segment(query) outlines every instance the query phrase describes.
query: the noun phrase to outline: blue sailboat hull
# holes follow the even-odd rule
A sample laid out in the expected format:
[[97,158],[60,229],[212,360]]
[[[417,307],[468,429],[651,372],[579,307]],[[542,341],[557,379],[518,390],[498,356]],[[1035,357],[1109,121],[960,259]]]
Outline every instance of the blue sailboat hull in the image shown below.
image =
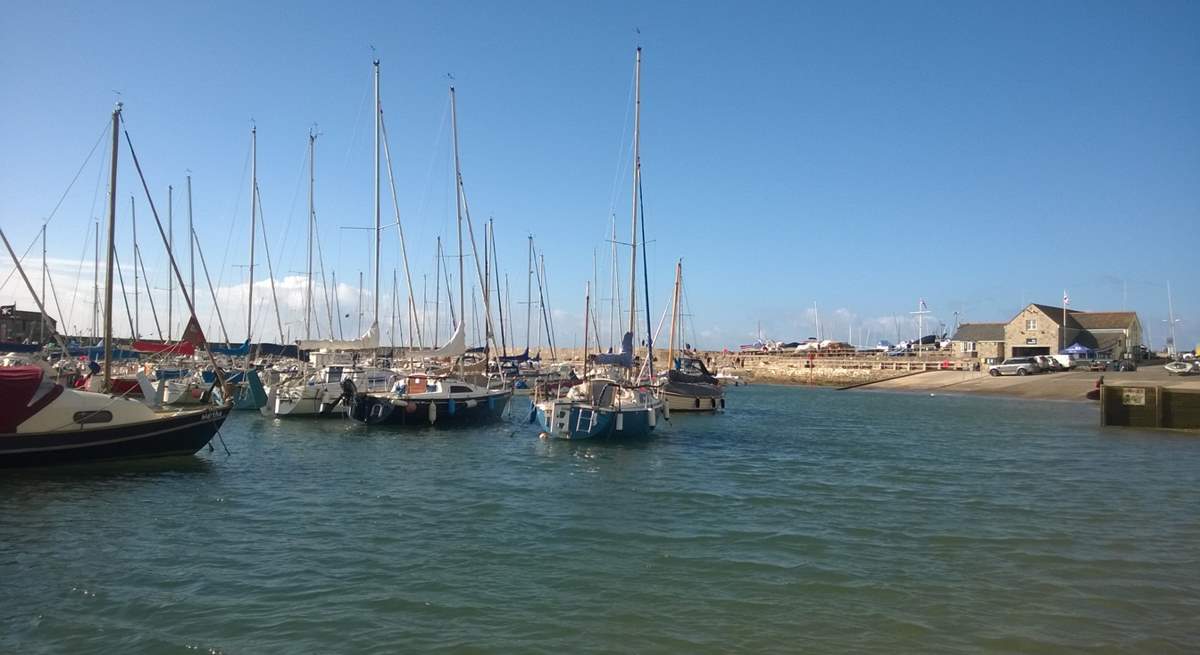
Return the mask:
[[536,419],[544,430],[552,437],[571,440],[604,439],[636,439],[649,437],[655,428],[657,421],[657,409],[643,406],[624,408],[594,408],[581,403],[556,402],[535,404]]

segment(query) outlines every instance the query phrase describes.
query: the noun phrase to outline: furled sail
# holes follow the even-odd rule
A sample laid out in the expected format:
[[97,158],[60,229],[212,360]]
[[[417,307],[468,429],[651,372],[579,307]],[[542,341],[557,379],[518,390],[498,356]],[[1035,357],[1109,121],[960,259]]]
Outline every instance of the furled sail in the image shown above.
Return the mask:
[[331,339],[317,340],[301,340],[297,342],[299,350],[303,351],[322,350],[359,350],[374,349],[378,347],[379,337],[378,323],[373,322],[369,329],[360,338],[353,340],[335,340]]
[[451,358],[461,356],[467,352],[464,328],[464,324],[460,321],[456,328],[454,333],[448,342],[439,348],[423,355],[428,358]]
[[630,369],[633,365],[633,336],[632,332],[626,332],[622,340],[622,349],[620,354],[600,354],[595,356],[595,363],[599,365],[615,365]]

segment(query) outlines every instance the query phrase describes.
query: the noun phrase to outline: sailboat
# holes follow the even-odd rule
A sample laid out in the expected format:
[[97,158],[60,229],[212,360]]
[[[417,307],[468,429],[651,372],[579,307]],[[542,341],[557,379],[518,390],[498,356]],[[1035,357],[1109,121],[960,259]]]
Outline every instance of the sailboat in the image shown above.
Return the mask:
[[[537,418],[547,436],[564,439],[625,438],[645,438],[655,429],[660,415],[667,416],[664,404],[651,390],[639,383],[642,377],[635,364],[634,349],[637,318],[638,217],[641,199],[640,168],[640,84],[641,50],[639,46],[635,61],[635,100],[633,146],[633,189],[629,327],[622,340],[621,353],[595,355],[591,361],[607,368],[589,378],[585,370],[585,383],[570,387],[563,395],[546,398],[535,397],[531,420]],[[653,345],[652,334],[647,324],[647,356],[645,363],[653,380]],[[590,292],[585,303],[585,368],[589,359],[587,354],[590,301]],[[649,307],[647,298],[646,317],[649,322]]]
[[671,412],[722,412],[725,407],[724,393],[718,379],[706,367],[703,361],[678,350],[677,346],[683,342],[681,312],[682,266],[681,260],[676,267],[671,328],[667,357],[668,367],[659,390],[659,395]]
[[[359,352],[374,352],[379,346],[378,306],[379,302],[380,223],[379,200],[379,63],[377,59],[374,63],[375,84],[375,225],[374,254],[375,271],[374,286],[375,310],[373,322],[359,338],[351,340],[327,339],[310,339],[306,329],[306,339],[297,342],[298,350],[308,352],[310,367],[266,389],[266,402],[260,411],[267,416],[330,416],[360,389],[364,391],[387,391],[400,378],[394,371],[360,364]],[[308,279],[306,295],[306,312],[311,311],[312,246],[315,212],[313,197],[316,134],[309,132],[309,242]]]
[[[191,455],[209,443],[231,410],[231,404],[164,411],[142,401],[112,394],[114,236],[115,232],[117,165],[122,104],[118,104],[112,115],[112,140],[107,253],[107,274],[105,283],[103,393],[72,389],[47,378],[46,370],[37,366],[0,368],[0,467],[36,466],[115,459]],[[194,345],[204,344],[204,340],[190,295],[184,290],[191,316],[183,338]],[[0,236],[33,297],[44,312],[42,301],[34,291],[5,235],[0,230]],[[173,260],[171,266],[181,285],[182,279]]]
[[[436,375],[412,372],[388,392],[360,392],[350,387],[349,416],[355,420],[372,425],[387,424],[396,425],[488,422],[500,417],[512,395],[512,389],[503,384],[494,386],[488,382],[485,363],[481,383],[466,380],[464,357],[467,353],[465,330],[465,293],[463,251],[464,194],[458,146],[455,91],[452,85],[450,91],[457,200],[456,204],[459,253],[459,308],[456,328],[450,340],[440,348],[422,355],[427,359],[449,359],[458,361],[458,374],[449,373]],[[376,182],[376,223],[379,227],[378,168]],[[376,101],[376,129],[378,134],[381,107]],[[377,135],[376,144],[376,165],[379,152]]]

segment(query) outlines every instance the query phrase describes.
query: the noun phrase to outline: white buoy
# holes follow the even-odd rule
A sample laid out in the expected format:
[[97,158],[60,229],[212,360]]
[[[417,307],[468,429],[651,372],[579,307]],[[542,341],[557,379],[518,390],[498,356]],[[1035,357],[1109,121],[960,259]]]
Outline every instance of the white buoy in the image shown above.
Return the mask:
[[435,402],[430,402],[429,407],[428,416],[428,420],[430,424],[434,424],[437,419],[437,411]]

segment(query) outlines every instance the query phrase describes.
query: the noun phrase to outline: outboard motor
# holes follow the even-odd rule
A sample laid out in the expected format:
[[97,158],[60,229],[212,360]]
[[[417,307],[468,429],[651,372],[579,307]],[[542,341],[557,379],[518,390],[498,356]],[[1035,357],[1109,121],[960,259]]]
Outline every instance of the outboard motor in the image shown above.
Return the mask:
[[350,377],[347,377],[342,380],[341,384],[342,394],[339,400],[343,402],[346,407],[350,407],[357,393],[356,385]]

